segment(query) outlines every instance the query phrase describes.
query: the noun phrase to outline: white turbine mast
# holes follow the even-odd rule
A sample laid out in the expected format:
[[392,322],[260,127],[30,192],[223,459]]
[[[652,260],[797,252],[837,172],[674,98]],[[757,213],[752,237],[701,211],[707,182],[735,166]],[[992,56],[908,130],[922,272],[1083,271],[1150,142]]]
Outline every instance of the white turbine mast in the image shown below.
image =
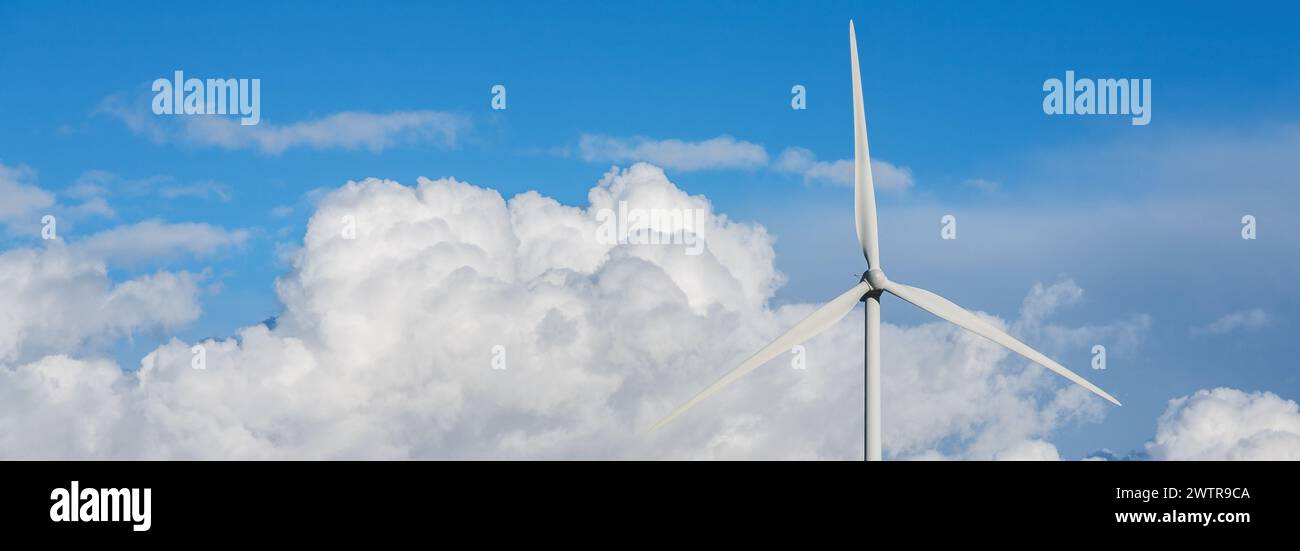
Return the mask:
[[859,301],[865,302],[866,438],[866,459],[875,462],[882,458],[881,432],[880,337],[880,295],[887,292],[956,325],[1005,347],[1085,388],[1116,405],[1121,405],[1119,401],[1082,377],[958,305],[932,292],[889,280],[882,269],[879,249],[874,189],[871,171],[855,31],[851,20],[849,30],[854,111],[855,226],[868,269],[858,284],[821,307],[654,425],[650,430],[657,430],[715,392],[796,345],[814,337],[847,315]]

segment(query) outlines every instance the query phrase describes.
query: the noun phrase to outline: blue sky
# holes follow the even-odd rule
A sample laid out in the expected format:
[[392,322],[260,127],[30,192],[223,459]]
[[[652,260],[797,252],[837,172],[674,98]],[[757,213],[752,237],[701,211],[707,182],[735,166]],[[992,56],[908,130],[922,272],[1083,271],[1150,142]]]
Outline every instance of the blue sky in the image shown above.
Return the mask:
[[[788,277],[774,303],[821,302],[843,291],[861,270],[851,227],[851,189],[771,168],[786,147],[805,148],[826,162],[851,156],[852,132],[845,26],[856,20],[873,157],[911,170],[913,184],[904,191],[881,191],[882,254],[893,278],[934,289],[965,306],[1011,319],[1031,285],[1071,278],[1086,292],[1082,301],[1059,315],[1067,326],[1100,324],[1135,314],[1151,316],[1151,328],[1135,351],[1112,354],[1107,372],[1087,371],[1088,347],[1062,351],[1061,359],[1125,401],[1102,422],[1069,427],[1053,438],[1064,456],[1080,457],[1103,446],[1121,452],[1142,448],[1167,400],[1205,387],[1228,386],[1300,398],[1295,358],[1297,230],[1287,206],[1296,204],[1300,78],[1300,8],[1284,3],[1091,2],[1072,6],[1017,1],[990,8],[967,2],[844,2],[372,3],[91,4],[10,1],[0,7],[0,164],[31,167],[41,188],[65,191],[92,169],[114,174],[113,217],[74,219],[64,232],[70,240],[121,224],[153,219],[249,229],[246,245],[210,255],[127,266],[109,274],[117,281],[164,266],[217,273],[223,288],[203,299],[204,316],[175,335],[183,339],[222,336],[280,312],[272,283],[287,269],[278,252],[302,238],[314,190],[373,175],[410,183],[418,176],[449,176],[499,190],[506,198],[530,189],[577,206],[613,161],[585,160],[577,152],[582,135],[701,141],[724,135],[764,147],[772,163],[748,168],[666,172],[674,182],[735,219],[760,222],[776,235],[777,268]],[[419,143],[372,149],[292,147],[279,154],[148,138],[103,109],[108,98],[147,99],[149,83],[179,69],[196,78],[261,78],[263,123],[282,126],[347,111],[382,113],[427,110],[455,114],[467,123],[453,146]],[[1152,123],[1133,127],[1126,117],[1048,117],[1042,112],[1042,82],[1068,71],[1095,78],[1149,78],[1153,83]],[[1218,335],[1193,329],[1252,308],[1266,312],[1268,324]],[[147,335],[113,345],[118,362],[131,366],[170,335]],[[206,198],[121,191],[150,178],[210,191]],[[906,325],[930,320],[896,299],[885,301],[885,320]],[[939,216],[956,213],[961,233],[955,243],[938,240]],[[1260,239],[1243,243],[1238,219],[1247,212],[1259,217]],[[39,244],[31,232],[12,230],[0,237],[5,249]],[[508,86],[508,110],[490,110],[492,85]],[[790,109],[790,87],[807,87],[808,110]],[[998,183],[993,192],[972,185],[974,178]]]

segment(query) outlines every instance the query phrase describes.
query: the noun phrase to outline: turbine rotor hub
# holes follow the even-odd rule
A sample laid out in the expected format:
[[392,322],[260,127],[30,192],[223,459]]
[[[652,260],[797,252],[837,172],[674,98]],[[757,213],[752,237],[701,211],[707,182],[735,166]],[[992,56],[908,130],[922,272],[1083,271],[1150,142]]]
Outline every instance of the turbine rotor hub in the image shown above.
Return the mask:
[[888,282],[888,279],[882,270],[878,269],[871,269],[865,274],[865,279],[873,289],[884,289]]

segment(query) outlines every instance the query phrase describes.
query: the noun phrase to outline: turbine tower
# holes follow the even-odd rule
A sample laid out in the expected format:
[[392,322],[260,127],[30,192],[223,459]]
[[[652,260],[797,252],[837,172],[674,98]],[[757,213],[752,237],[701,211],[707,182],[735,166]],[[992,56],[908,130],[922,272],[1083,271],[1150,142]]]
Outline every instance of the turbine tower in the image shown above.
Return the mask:
[[1068,369],[958,305],[932,292],[889,280],[882,269],[879,250],[874,189],[871,171],[855,31],[851,20],[849,30],[854,111],[855,223],[857,234],[868,268],[857,285],[822,306],[775,340],[696,395],[649,429],[657,430],[712,394],[797,344],[812,338],[843,318],[861,301],[865,303],[866,437],[866,459],[878,462],[882,457],[881,433],[880,334],[880,296],[887,292],[956,325],[992,341],[1074,382],[1116,405],[1122,405],[1114,397]]

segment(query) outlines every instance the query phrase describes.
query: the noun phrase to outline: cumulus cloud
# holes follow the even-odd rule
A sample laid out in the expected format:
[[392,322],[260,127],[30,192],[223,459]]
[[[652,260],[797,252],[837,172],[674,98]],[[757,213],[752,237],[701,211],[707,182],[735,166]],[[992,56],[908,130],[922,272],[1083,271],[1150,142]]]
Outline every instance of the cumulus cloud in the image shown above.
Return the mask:
[[[589,192],[587,206],[567,206],[531,191],[506,200],[496,192],[451,179],[420,179],[414,187],[376,178],[347,184],[321,196],[300,247],[289,255],[291,268],[275,285],[284,309],[273,324],[251,324],[231,338],[190,343],[174,340],[148,354],[134,373],[76,354],[38,356],[39,350],[62,349],[58,342],[36,347],[16,338],[22,352],[7,363],[1,419],[12,420],[0,438],[0,456],[195,458],[581,458],[634,457],[807,459],[863,457],[862,317],[854,314],[806,344],[806,369],[796,370],[779,358],[651,436],[643,429],[811,311],[816,304],[768,305],[783,277],[774,269],[772,238],[761,226],[733,221],[714,211],[707,199],[680,191],[657,167],[639,164],[607,173]],[[1099,419],[1104,403],[987,341],[940,321],[913,327],[883,325],[887,379],[884,442],[891,458],[1053,459],[1060,455],[1046,439],[1060,426]],[[700,209],[706,213],[706,249],[694,257],[681,245],[619,245],[598,241],[596,213],[621,202],[635,208]],[[1055,307],[1048,304],[1010,324],[989,316],[989,321],[1021,332],[1045,326]],[[206,369],[192,369],[195,343],[203,346]],[[159,297],[148,311],[187,302]],[[355,222],[355,239],[344,236],[345,219]],[[163,322],[189,319],[193,312],[180,311]],[[64,422],[83,416],[95,418],[88,426]],[[1046,289],[1042,296],[1071,295]],[[492,369],[499,356],[507,369]]]
[[0,360],[0,403],[4,413],[0,417],[0,457],[27,459],[118,457],[121,449],[133,446],[131,429],[123,420],[129,415],[121,389],[124,377],[119,367],[110,361],[101,359],[81,360],[62,355],[50,355],[30,363],[9,368]]
[[1214,388],[1172,400],[1158,422],[1155,439],[1145,446],[1153,459],[1172,460],[1300,460],[1300,412],[1295,401],[1284,399],[1270,392],[1245,392],[1230,388]]
[[267,155],[278,155],[292,148],[358,150],[365,150],[377,153],[394,147],[429,145],[437,147],[454,147],[470,123],[466,117],[451,113],[426,110],[379,113],[352,111],[334,113],[317,119],[280,124],[263,121],[256,125],[243,126],[236,117],[199,115],[185,116],[160,116],[152,114],[147,95],[131,100],[125,95],[115,95],[102,100],[99,111],[119,120],[133,132],[158,143],[179,142],[202,147],[215,147],[231,150],[254,150]]
[[[1077,385],[1063,384],[1061,378],[989,341],[942,321],[911,327],[882,325],[882,339],[891,345],[882,349],[882,363],[890,367],[884,400],[884,435],[886,447],[901,459],[993,459],[998,460],[1059,459],[1059,452],[1045,439],[1056,430],[1073,423],[1099,421],[1105,412],[1104,403]],[[1060,357],[1061,352],[1079,350],[1111,335],[1124,334],[1139,342],[1146,337],[1147,325],[1127,320],[1092,326],[1068,328],[1047,321],[1060,308],[1075,303],[1083,292],[1072,281],[1064,280],[1046,287],[1036,284],[1024,301],[1020,319],[1008,323],[993,316],[983,315],[987,321],[1020,336],[1044,352]]]
[[692,171],[718,169],[744,169],[764,167],[768,162],[768,156],[763,146],[724,135],[701,141],[684,141],[676,139],[656,140],[644,137],[624,138],[590,134],[580,136],[578,151],[580,158],[587,161],[610,162],[618,163],[644,161],[668,168],[683,171]]
[[[789,147],[784,150],[774,165],[777,170],[801,175],[806,183],[822,182],[834,185],[850,186],[854,185],[854,161],[850,159],[831,161],[818,161],[810,150],[798,147]],[[873,183],[878,190],[905,190],[913,185],[912,169],[897,166],[881,160],[873,159],[871,163]]]
[[110,280],[103,261],[78,254],[55,240],[46,249],[18,249],[0,253],[0,368],[49,354],[71,354],[85,351],[114,339],[145,331],[164,333],[195,319],[200,311],[196,301],[197,277],[188,273],[161,272],[116,283]]
[[[143,332],[163,335],[197,318],[200,310],[196,297],[202,277],[186,272],[160,272],[117,281],[109,276],[109,265],[161,259],[181,255],[202,255],[242,244],[247,237],[247,230],[230,231],[205,224],[165,224],[155,220],[117,227],[68,243],[63,237],[43,241],[40,248],[21,248],[0,252],[0,370],[39,359],[25,374],[57,383],[58,377],[45,377],[39,374],[75,372],[79,360],[66,356],[94,353],[114,340]],[[65,194],[87,199],[79,206],[54,208],[59,214],[108,206],[101,202],[108,173],[97,172],[84,175]],[[50,197],[44,204],[53,208],[53,194],[25,182],[23,193]],[[30,169],[14,170],[0,164],[0,180],[15,173],[30,179]],[[43,358],[55,354],[57,359]]]
[[1258,329],[1266,327],[1272,323],[1272,319],[1266,311],[1256,308],[1227,314],[1204,326],[1193,327],[1190,331],[1192,335],[1221,335],[1237,331],[1245,331]]

